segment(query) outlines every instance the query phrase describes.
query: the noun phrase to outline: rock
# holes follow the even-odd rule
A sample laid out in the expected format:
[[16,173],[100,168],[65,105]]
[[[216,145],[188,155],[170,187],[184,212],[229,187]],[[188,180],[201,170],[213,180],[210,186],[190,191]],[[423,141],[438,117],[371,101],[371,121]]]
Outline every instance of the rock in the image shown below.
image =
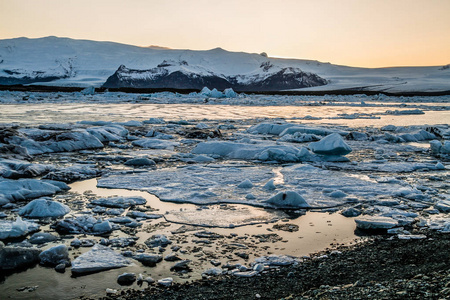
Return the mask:
[[134,256],[132,257],[135,259],[140,262],[144,265],[146,266],[153,267],[158,263],[162,261],[162,255],[143,253],[141,253]]
[[76,275],[82,275],[84,274],[98,272],[111,269],[125,267],[130,265],[132,263],[130,261],[121,255],[109,248],[98,244],[96,244],[91,250],[81,255],[72,261],[72,273]]
[[248,259],[249,257],[249,255],[247,253],[243,252],[238,252],[234,254],[236,254],[236,255],[244,259]]
[[193,270],[189,267],[190,260],[182,260],[170,268],[171,271],[177,271],[175,272],[184,271],[189,271]]
[[293,191],[289,191],[285,192],[281,192],[267,200],[263,201],[264,202],[272,205],[277,207],[286,208],[304,208],[309,207],[309,205],[303,197],[297,193]]
[[389,217],[369,216],[365,216],[355,219],[355,220],[357,228],[364,229],[389,229],[398,226],[398,221],[394,219]]
[[169,261],[175,261],[182,260],[176,255],[178,254],[173,253],[166,255],[164,258],[164,260]]
[[70,261],[68,250],[67,246],[63,244],[61,245],[55,246],[48,249],[44,251],[39,255],[40,261],[41,264],[55,266],[59,264],[65,263]]
[[220,261],[212,260],[209,262],[216,267],[222,264]]
[[158,247],[160,246],[165,247],[173,242],[166,237],[167,236],[160,234],[156,234],[158,235],[154,235],[148,239],[144,242],[148,247]]
[[133,284],[136,280],[136,276],[135,273],[124,273],[120,275],[119,275],[117,279],[118,284],[123,285],[129,285]]
[[173,278],[169,277],[167,278],[165,278],[158,280],[158,284],[162,286],[168,287],[172,285],[173,281]]
[[124,164],[128,166],[140,167],[141,166],[152,166],[156,165],[155,161],[152,160],[147,158],[135,158],[133,159],[127,160]]
[[311,143],[310,142],[309,147],[314,153],[324,155],[333,155],[340,156],[345,155],[351,152],[353,150],[345,143],[340,134],[336,133],[333,133],[321,139],[320,141]]
[[39,261],[39,255],[42,251],[38,249],[33,247],[22,247],[6,246],[0,241],[0,270],[13,270],[17,269],[31,266],[35,264]]
[[62,263],[55,266],[55,271],[59,272],[60,273],[64,273],[66,268],[66,264],[64,263]]
[[65,215],[70,212],[70,208],[66,205],[56,201],[53,201],[48,198],[41,198],[39,199],[35,199],[19,210],[19,215],[31,218],[44,218],[48,217],[55,218],[63,217]]

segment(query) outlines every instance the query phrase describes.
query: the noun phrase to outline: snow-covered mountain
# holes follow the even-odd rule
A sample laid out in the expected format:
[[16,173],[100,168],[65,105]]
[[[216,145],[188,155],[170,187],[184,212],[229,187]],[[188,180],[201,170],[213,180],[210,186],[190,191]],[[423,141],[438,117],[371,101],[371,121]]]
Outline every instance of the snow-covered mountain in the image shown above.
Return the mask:
[[264,55],[239,52],[231,52],[218,48],[206,51],[176,50],[157,47],[140,47],[109,42],[102,42],[52,37],[34,39],[22,38],[0,40],[0,85],[21,84],[41,84],[59,86],[150,87],[177,88],[193,88],[198,89],[204,86],[221,89],[231,87],[237,90],[259,91],[270,90],[293,90],[302,88],[308,90],[328,90],[351,89],[394,92],[417,91],[450,91],[450,66],[380,68],[376,69],[348,67],[308,60],[271,58]]
[[327,81],[315,74],[303,72],[298,68],[283,68],[263,63],[260,68],[250,73],[243,75],[235,75],[227,76],[223,74],[217,74],[212,71],[199,66],[190,66],[186,61],[176,62],[169,62],[166,61],[154,68],[147,70],[136,70],[128,69],[123,65],[111,76],[107,80],[103,86],[109,88],[125,87],[142,88],[168,88],[191,89],[201,89],[204,87],[213,87],[221,90],[232,88],[237,91],[275,91],[316,86],[327,84]]

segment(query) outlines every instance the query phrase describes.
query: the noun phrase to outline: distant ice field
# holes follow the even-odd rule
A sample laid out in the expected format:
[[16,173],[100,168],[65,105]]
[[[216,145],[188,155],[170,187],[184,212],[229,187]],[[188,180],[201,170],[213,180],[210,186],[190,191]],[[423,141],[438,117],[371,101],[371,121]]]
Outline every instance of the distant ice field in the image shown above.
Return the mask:
[[390,97],[382,95],[368,96],[363,95],[337,96],[291,96],[239,95],[235,98],[212,98],[199,94],[184,95],[169,93],[141,94],[107,93],[88,95],[77,93],[42,93],[0,92],[0,123],[17,123],[23,125],[34,125],[86,121],[122,122],[131,120],[144,121],[150,118],[162,118],[167,121],[208,119],[213,120],[243,120],[268,118],[272,119],[281,118],[302,123],[347,125],[352,127],[369,126],[380,127],[390,124],[398,126],[444,124],[450,120],[450,96],[422,97]]

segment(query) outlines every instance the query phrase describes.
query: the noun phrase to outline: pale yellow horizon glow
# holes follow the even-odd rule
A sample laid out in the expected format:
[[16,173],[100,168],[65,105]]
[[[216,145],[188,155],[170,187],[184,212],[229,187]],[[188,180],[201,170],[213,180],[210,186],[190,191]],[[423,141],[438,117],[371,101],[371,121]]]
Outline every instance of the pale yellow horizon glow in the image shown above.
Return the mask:
[[230,51],[239,51],[255,53],[266,52],[269,56],[319,60],[336,64],[363,67],[416,66],[446,65],[450,63],[450,0],[271,0],[111,0],[0,0],[0,39],[23,37],[34,38],[52,36],[115,42],[141,46],[155,45],[177,49],[205,50],[220,47]]

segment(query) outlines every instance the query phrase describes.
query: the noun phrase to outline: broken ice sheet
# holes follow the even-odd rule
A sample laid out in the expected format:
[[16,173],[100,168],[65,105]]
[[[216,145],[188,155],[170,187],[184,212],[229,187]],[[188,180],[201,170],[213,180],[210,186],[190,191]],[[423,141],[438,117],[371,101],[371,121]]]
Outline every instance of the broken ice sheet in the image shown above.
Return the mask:
[[[155,195],[164,201],[200,204],[236,203],[257,206],[269,206],[265,201],[281,192],[294,191],[301,195],[311,207],[318,208],[342,205],[349,202],[377,200],[381,196],[394,196],[399,189],[412,189],[396,183],[385,184],[354,177],[340,172],[325,170],[305,164],[299,164],[282,168],[280,173],[276,174],[271,166],[256,166],[241,164],[225,164],[219,165],[211,164],[203,166],[199,165],[185,167],[160,169],[143,173],[124,175],[113,175],[109,177],[101,178],[98,182],[98,187],[111,188],[121,188],[133,190],[144,190]],[[265,184],[278,176],[280,181],[276,188],[272,190],[264,188]],[[246,188],[239,188],[240,184],[247,180],[252,183],[252,187]],[[251,193],[252,197],[248,197]]]
[[91,249],[91,250],[83,254],[78,257],[72,262],[72,266],[71,270],[73,275],[80,275],[97,272],[118,268],[129,266],[132,265],[130,261],[118,253],[107,247],[97,244]]
[[274,221],[288,217],[286,214],[281,211],[260,209],[251,207],[238,206],[231,209],[227,208],[228,209],[214,207],[198,210],[192,210],[174,211],[164,215],[167,221],[180,224],[209,227],[214,227],[231,228],[253,224],[264,223]]
[[[227,202],[249,204],[254,205],[259,201],[267,199],[275,193],[262,188],[265,183],[274,177],[274,174],[271,167],[265,166],[261,166],[257,167],[245,165],[224,164],[222,165],[214,165],[202,166],[198,165],[185,167],[160,169],[153,171],[142,173],[126,175],[115,175],[98,180],[98,186],[106,188],[121,188],[135,190],[145,190],[155,195],[164,201],[200,204],[214,204]],[[237,187],[240,183],[248,178],[256,187],[249,189],[241,189]],[[251,191],[258,199],[254,201],[250,201],[244,198]]]
[[[341,172],[325,170],[306,164],[285,167],[281,171],[284,177],[285,185],[296,187],[303,190],[302,196],[306,199],[311,206],[337,205],[346,203],[348,199],[352,201],[358,200],[362,200],[366,201],[375,200],[380,196],[393,195],[400,189],[412,189],[395,183],[389,184],[378,183],[347,175]],[[347,196],[341,197],[334,197],[336,191],[344,192]]]

